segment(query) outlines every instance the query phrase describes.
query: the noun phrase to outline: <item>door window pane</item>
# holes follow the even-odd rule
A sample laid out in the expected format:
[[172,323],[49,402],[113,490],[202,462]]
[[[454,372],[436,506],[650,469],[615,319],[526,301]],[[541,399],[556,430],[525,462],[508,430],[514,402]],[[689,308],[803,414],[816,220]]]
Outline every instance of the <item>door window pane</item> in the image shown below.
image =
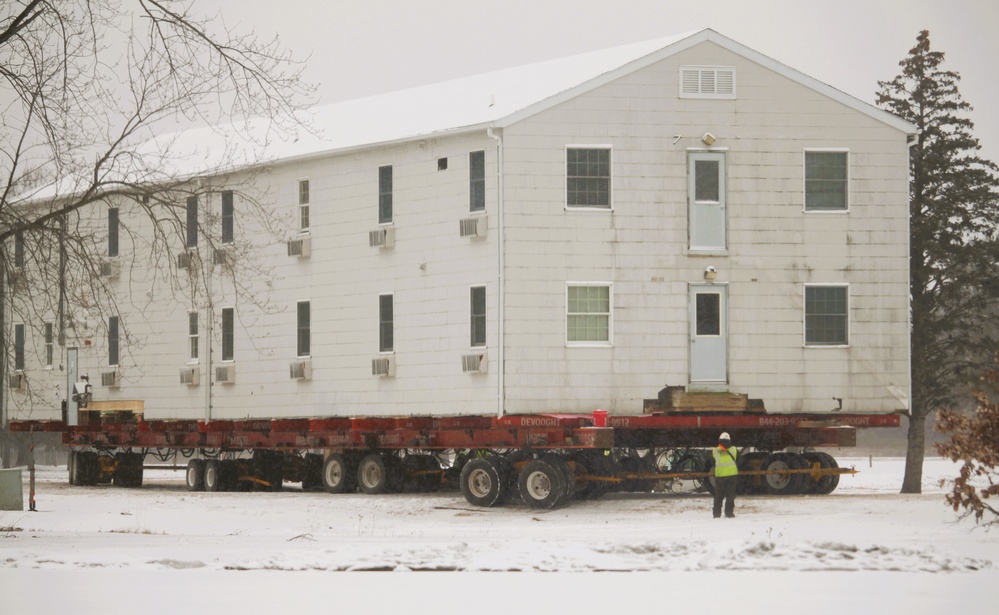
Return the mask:
[[698,293],[696,296],[696,336],[717,336],[721,334],[721,324],[720,295],[716,293]]
[[695,201],[704,202],[720,202],[720,185],[719,176],[720,164],[718,160],[695,160]]

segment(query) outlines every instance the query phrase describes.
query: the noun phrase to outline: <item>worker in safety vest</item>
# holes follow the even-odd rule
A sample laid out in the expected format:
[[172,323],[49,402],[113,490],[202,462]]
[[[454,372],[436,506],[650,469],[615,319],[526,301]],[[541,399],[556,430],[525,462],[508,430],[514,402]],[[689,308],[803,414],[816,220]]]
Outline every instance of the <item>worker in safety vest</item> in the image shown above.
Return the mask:
[[714,519],[721,516],[723,499],[725,503],[725,516],[729,518],[734,517],[734,506],[738,476],[737,460],[738,454],[737,449],[732,445],[729,433],[722,433],[719,438],[718,446],[713,449],[715,484],[713,511]]

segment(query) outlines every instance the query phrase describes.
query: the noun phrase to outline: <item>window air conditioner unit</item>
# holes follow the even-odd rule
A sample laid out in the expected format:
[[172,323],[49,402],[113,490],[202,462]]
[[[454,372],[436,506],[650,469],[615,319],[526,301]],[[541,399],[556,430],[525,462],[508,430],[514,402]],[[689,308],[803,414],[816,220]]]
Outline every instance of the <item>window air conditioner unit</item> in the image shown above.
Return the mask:
[[183,252],[177,255],[177,270],[187,270],[191,269],[193,262],[193,258],[192,253],[188,252]]
[[483,216],[467,218],[459,220],[460,234],[461,237],[485,237],[487,234],[487,218]]
[[103,261],[100,265],[100,276],[109,279],[118,279],[120,275],[121,266],[119,262],[115,261]]
[[25,379],[23,373],[14,372],[9,374],[9,380],[8,378],[9,386],[10,390],[18,392],[23,392],[25,387]]
[[195,367],[188,367],[180,369],[180,384],[191,386],[195,386],[199,385],[200,377],[200,370]]
[[234,257],[231,251],[225,248],[217,248],[213,250],[213,265],[218,266],[228,267],[232,265],[234,260]]
[[223,384],[230,384],[235,382],[235,365],[226,365],[222,366],[216,367],[215,376],[215,382]]
[[487,355],[484,353],[475,353],[462,355],[462,371],[466,373],[482,373],[486,372],[487,360]]
[[394,227],[384,227],[369,232],[369,245],[372,247],[388,248],[394,245]]
[[120,388],[121,384],[121,379],[120,372],[116,370],[108,372],[101,372],[101,385],[110,388]]
[[372,375],[381,376],[388,376],[390,377],[395,375],[395,370],[394,357],[381,357],[372,360]]
[[287,248],[288,256],[291,256],[301,258],[308,258],[311,254],[311,237],[303,237],[297,239],[289,240],[287,243]]
[[311,380],[312,374],[311,360],[304,360],[290,363],[290,378],[296,380]]

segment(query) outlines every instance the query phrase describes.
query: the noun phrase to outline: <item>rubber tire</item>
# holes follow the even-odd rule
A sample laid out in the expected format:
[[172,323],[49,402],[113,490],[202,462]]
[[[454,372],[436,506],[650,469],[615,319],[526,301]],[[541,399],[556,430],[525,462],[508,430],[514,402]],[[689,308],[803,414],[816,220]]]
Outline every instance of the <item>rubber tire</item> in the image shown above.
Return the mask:
[[476,458],[467,462],[463,467],[459,481],[460,489],[467,502],[475,506],[488,507],[496,506],[504,492],[504,478],[497,466],[490,458]]
[[[740,476],[737,487],[737,495],[755,495],[765,493],[765,475],[745,475],[744,472],[759,470],[758,465],[762,468],[765,464],[768,454],[760,452],[752,452],[750,453],[745,453],[739,456],[738,465]],[[757,460],[761,461],[759,464],[752,463]]]
[[351,466],[346,457],[340,454],[330,454],[322,465],[321,478],[322,487],[325,491],[331,494],[347,493],[356,491],[356,469]]
[[[841,475],[837,474],[832,474],[821,477],[815,494],[823,495],[827,495],[831,493],[837,488],[840,481]],[[817,455],[825,461],[824,467],[838,470],[839,466],[835,459],[830,454],[823,452],[818,452]]]
[[563,495],[555,507],[560,507],[569,503],[573,498],[576,488],[575,474],[566,457],[555,454],[542,456],[542,459],[546,460],[563,474]]
[[126,488],[141,488],[143,480],[143,469],[144,455],[140,453],[118,453],[116,456],[116,466],[112,481],[115,485]]
[[304,456],[304,474],[302,481],[302,491],[316,491],[322,489],[322,478],[323,460],[321,455],[310,453]]
[[81,486],[95,486],[98,482],[100,471],[100,461],[96,452],[90,451],[77,452],[76,460],[77,484]]
[[196,492],[205,490],[204,477],[205,479],[205,461],[201,459],[190,459],[185,474],[185,478],[188,491],[192,491]]
[[204,468],[203,482],[204,490],[211,493],[224,491],[223,484],[221,463],[219,460],[211,459],[205,461]]
[[391,470],[385,459],[380,454],[369,454],[362,458],[358,465],[356,474],[358,487],[361,492],[369,494],[379,494],[389,492],[390,482],[390,474]]
[[563,471],[545,460],[539,459],[528,463],[520,473],[518,480],[518,491],[522,500],[531,508],[540,509],[553,509],[561,503],[565,492],[564,487]]
[[[803,482],[801,474],[791,474],[784,476],[777,474],[764,475],[764,487],[768,495],[795,495],[800,493]],[[796,460],[802,458],[786,453],[773,453],[767,457],[763,467],[766,471],[792,469],[804,469],[802,459],[800,464]]]

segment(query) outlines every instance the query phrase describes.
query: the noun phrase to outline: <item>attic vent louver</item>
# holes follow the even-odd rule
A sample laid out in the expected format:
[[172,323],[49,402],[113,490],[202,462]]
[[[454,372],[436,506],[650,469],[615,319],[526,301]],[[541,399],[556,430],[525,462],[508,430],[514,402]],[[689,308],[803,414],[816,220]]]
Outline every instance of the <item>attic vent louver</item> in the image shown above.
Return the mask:
[[712,66],[681,66],[680,71],[680,98],[701,98],[732,99],[736,98],[736,72],[735,67]]

